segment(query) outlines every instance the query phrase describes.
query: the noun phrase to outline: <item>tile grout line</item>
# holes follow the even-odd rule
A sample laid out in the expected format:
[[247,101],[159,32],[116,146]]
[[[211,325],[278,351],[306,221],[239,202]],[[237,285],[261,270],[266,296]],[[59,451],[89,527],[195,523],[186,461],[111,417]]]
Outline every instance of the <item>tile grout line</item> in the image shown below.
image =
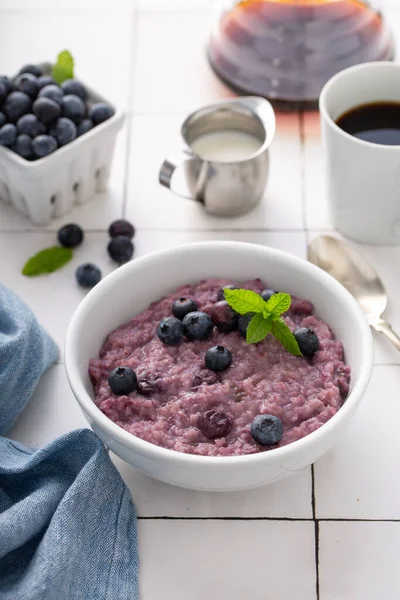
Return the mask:
[[311,466],[311,498],[312,514],[314,525],[314,540],[315,562],[316,586],[316,599],[320,600],[320,587],[319,564],[319,522],[316,516],[316,505],[315,482],[315,476],[314,463]]
[[299,127],[300,147],[301,179],[301,190],[302,212],[302,220],[303,230],[305,234],[306,242],[306,249],[309,242],[309,233],[307,225],[307,215],[306,206],[307,202],[306,197],[306,170],[305,141],[305,128],[304,111],[300,110],[298,114],[299,114]]
[[[138,32],[139,28],[140,12],[135,1],[131,14],[132,24],[132,37],[130,47],[131,58],[129,72],[130,70],[130,82],[128,90],[127,105],[131,106],[133,105],[135,85],[135,77],[137,61],[138,45]],[[126,114],[126,122],[125,126],[127,127],[126,142],[124,166],[124,181],[123,188],[122,211],[122,218],[125,218],[128,199],[129,177],[129,163],[132,145],[132,129],[133,115],[127,111]]]
[[210,517],[165,516],[157,515],[151,516],[142,516],[138,515],[137,520],[157,520],[188,521],[266,521],[310,523],[310,524],[314,523],[318,525],[321,523],[400,523],[400,519],[383,519],[351,518],[328,518],[330,517],[322,518],[294,517]]

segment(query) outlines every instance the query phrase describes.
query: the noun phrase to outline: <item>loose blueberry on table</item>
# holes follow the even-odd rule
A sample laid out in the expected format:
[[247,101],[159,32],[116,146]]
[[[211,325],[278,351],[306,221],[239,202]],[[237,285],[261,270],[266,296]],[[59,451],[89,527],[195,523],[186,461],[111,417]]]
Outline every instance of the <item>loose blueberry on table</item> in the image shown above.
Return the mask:
[[135,234],[135,230],[134,226],[130,222],[125,219],[119,219],[112,222],[109,227],[108,231],[110,238],[114,238],[118,236],[125,236],[133,240]]
[[100,282],[101,278],[101,272],[99,268],[95,265],[91,263],[86,263],[79,266],[76,271],[76,276],[77,282],[81,287],[88,288],[92,288]]
[[59,230],[57,235],[59,243],[63,246],[67,248],[74,248],[80,245],[84,238],[84,233],[81,227],[74,223],[70,223],[65,225]]
[[[92,103],[88,97],[88,93],[84,85],[76,79],[68,79],[59,84],[49,75],[44,73],[39,65],[26,65],[20,71],[16,78],[11,80],[5,76],[0,76],[0,145],[8,148],[26,160],[35,160],[43,158],[88,132],[114,115],[114,108],[103,102]],[[21,133],[30,138],[20,138]],[[17,125],[17,133],[13,128]]]
[[109,255],[111,259],[120,265],[126,263],[132,258],[134,250],[134,246],[131,240],[128,236],[122,235],[118,235],[111,239],[107,247]]

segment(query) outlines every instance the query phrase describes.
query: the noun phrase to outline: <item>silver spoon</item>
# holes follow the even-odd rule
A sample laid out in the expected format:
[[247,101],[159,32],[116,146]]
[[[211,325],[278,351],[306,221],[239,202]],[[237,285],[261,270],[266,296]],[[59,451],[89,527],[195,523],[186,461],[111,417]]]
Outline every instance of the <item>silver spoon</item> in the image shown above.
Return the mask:
[[341,283],[352,294],[362,307],[372,328],[386,336],[400,352],[400,338],[393,330],[390,324],[381,317],[387,307],[388,299],[387,293],[381,280],[374,269],[351,245],[330,236],[319,236],[311,241],[308,247],[308,260],[326,271]]

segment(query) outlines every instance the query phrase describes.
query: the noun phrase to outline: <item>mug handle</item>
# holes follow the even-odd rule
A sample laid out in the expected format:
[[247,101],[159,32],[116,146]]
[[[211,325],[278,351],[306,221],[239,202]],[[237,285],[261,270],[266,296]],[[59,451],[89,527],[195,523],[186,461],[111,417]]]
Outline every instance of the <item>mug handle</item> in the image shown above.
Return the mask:
[[184,192],[173,187],[172,184],[173,176],[176,170],[181,167],[186,162],[198,159],[188,150],[183,150],[172,157],[165,159],[161,166],[159,173],[159,183],[170,190],[175,194],[188,199],[195,200],[204,204],[204,191],[206,180],[206,176],[208,169],[208,164],[204,161],[201,167],[199,178],[197,182],[194,198],[187,187]]

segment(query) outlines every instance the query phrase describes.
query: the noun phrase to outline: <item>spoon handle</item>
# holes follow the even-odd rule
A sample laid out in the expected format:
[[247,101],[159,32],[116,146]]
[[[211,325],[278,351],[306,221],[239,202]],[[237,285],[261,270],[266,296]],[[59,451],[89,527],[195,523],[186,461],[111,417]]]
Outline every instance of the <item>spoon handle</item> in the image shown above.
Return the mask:
[[392,343],[399,352],[400,350],[400,337],[395,333],[390,324],[385,321],[381,319],[377,322],[372,324],[372,327],[377,331],[384,334]]

